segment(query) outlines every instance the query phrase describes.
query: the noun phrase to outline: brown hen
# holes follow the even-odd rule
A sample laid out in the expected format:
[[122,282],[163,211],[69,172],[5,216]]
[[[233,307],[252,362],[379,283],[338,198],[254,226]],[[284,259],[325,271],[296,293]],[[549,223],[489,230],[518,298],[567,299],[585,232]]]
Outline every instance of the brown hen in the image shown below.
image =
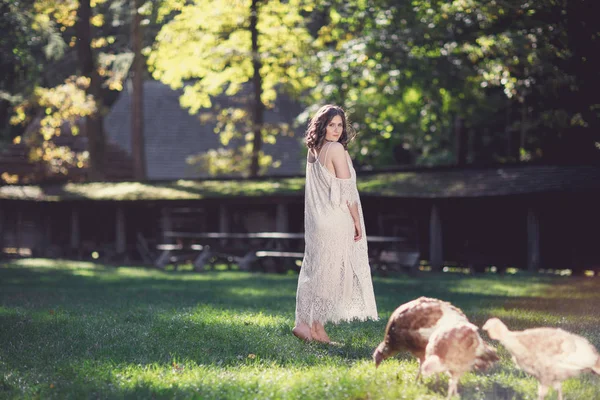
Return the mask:
[[458,395],[458,383],[462,375],[474,368],[482,370],[487,368],[498,359],[496,350],[484,342],[478,333],[478,329],[475,325],[465,322],[459,322],[458,324],[442,326],[433,333],[427,346],[425,359],[422,365],[422,372],[425,377],[435,373],[446,372],[450,375],[448,390],[448,400],[454,395]]
[[499,340],[502,344],[511,354],[515,363],[519,368],[532,375],[538,380],[538,399],[544,399],[549,390],[552,386],[558,393],[558,399],[562,400],[562,381],[586,371],[592,371],[600,376],[600,357],[595,347],[582,337],[557,328],[537,328],[520,331],[510,331],[503,322],[496,318],[491,318],[484,325],[482,329],[486,330],[492,339]]
[[468,322],[467,318],[461,310],[449,303],[438,299],[421,297],[400,306],[392,313],[387,324],[383,341],[378,346],[372,355],[377,368],[383,360],[395,355],[401,351],[408,351],[419,360],[419,369],[417,375],[418,381],[421,373],[421,365],[425,357],[426,348],[430,337],[436,329],[444,325],[454,325],[460,322]]

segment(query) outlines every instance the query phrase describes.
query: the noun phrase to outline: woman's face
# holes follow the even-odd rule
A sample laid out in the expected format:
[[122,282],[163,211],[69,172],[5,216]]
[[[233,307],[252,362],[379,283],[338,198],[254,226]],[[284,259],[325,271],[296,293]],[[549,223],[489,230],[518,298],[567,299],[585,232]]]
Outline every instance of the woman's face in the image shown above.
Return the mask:
[[337,115],[332,118],[332,119],[328,124],[326,128],[326,132],[325,139],[329,141],[333,141],[337,142],[342,134],[343,132],[343,122],[341,116]]

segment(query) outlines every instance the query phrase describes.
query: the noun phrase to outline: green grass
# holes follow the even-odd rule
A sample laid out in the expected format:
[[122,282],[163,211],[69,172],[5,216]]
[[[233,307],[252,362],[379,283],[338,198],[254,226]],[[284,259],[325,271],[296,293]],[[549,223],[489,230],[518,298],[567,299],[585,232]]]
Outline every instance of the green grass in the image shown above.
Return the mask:
[[[414,382],[418,363],[406,353],[385,362],[376,370],[370,358],[374,347],[381,341],[387,318],[397,305],[422,295],[445,299],[462,308],[472,321],[479,326],[490,316],[499,316],[513,329],[541,326],[556,326],[581,334],[600,348],[600,287],[598,279],[542,276],[487,276],[477,277],[455,274],[427,274],[417,277],[374,278],[380,321],[358,322],[329,326],[329,334],[340,345],[304,344],[290,335],[294,317],[296,277],[227,271],[197,273],[177,271],[163,272],[137,268],[117,268],[86,263],[29,259],[0,265],[0,398],[140,398],[265,399],[270,398],[315,399],[444,399],[448,379],[426,379],[422,385]],[[468,373],[458,386],[463,399],[535,399],[537,391],[536,380],[516,369],[505,350],[498,345],[502,361],[485,373]],[[600,399],[600,379],[590,373],[565,381],[564,390],[567,399]]]

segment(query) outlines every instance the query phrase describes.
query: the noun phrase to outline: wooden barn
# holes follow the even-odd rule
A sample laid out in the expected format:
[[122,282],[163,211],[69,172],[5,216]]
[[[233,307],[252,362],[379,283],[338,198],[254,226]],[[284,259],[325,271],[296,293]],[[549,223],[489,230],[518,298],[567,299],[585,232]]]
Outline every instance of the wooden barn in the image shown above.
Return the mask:
[[[549,269],[597,270],[600,266],[600,233],[600,166],[505,165],[486,168],[452,167],[368,173],[359,173],[358,179],[368,235],[404,238],[395,248],[400,252],[417,253],[419,261],[435,268],[446,266],[469,266],[478,270],[487,266],[525,268],[532,270]],[[150,262],[157,244],[170,242],[165,232],[175,231],[192,233],[213,232],[245,233],[260,232],[284,232],[301,234],[303,230],[303,207],[304,177],[297,176],[260,179],[178,180],[147,182],[79,183],[0,187],[0,243],[4,252],[56,257],[90,257],[95,251],[102,257]]]

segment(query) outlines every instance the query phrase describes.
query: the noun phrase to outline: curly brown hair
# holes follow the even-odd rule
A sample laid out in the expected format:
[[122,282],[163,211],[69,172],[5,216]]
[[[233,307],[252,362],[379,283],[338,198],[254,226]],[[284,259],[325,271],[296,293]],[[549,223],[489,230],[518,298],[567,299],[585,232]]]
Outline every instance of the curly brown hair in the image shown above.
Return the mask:
[[338,142],[341,143],[346,149],[348,144],[354,138],[354,133],[347,122],[346,116],[344,111],[341,107],[334,105],[323,105],[316,113],[310,121],[305,136],[305,140],[306,144],[309,149],[321,149],[325,141],[326,131],[327,126],[334,117],[339,115],[342,118],[343,130]]

